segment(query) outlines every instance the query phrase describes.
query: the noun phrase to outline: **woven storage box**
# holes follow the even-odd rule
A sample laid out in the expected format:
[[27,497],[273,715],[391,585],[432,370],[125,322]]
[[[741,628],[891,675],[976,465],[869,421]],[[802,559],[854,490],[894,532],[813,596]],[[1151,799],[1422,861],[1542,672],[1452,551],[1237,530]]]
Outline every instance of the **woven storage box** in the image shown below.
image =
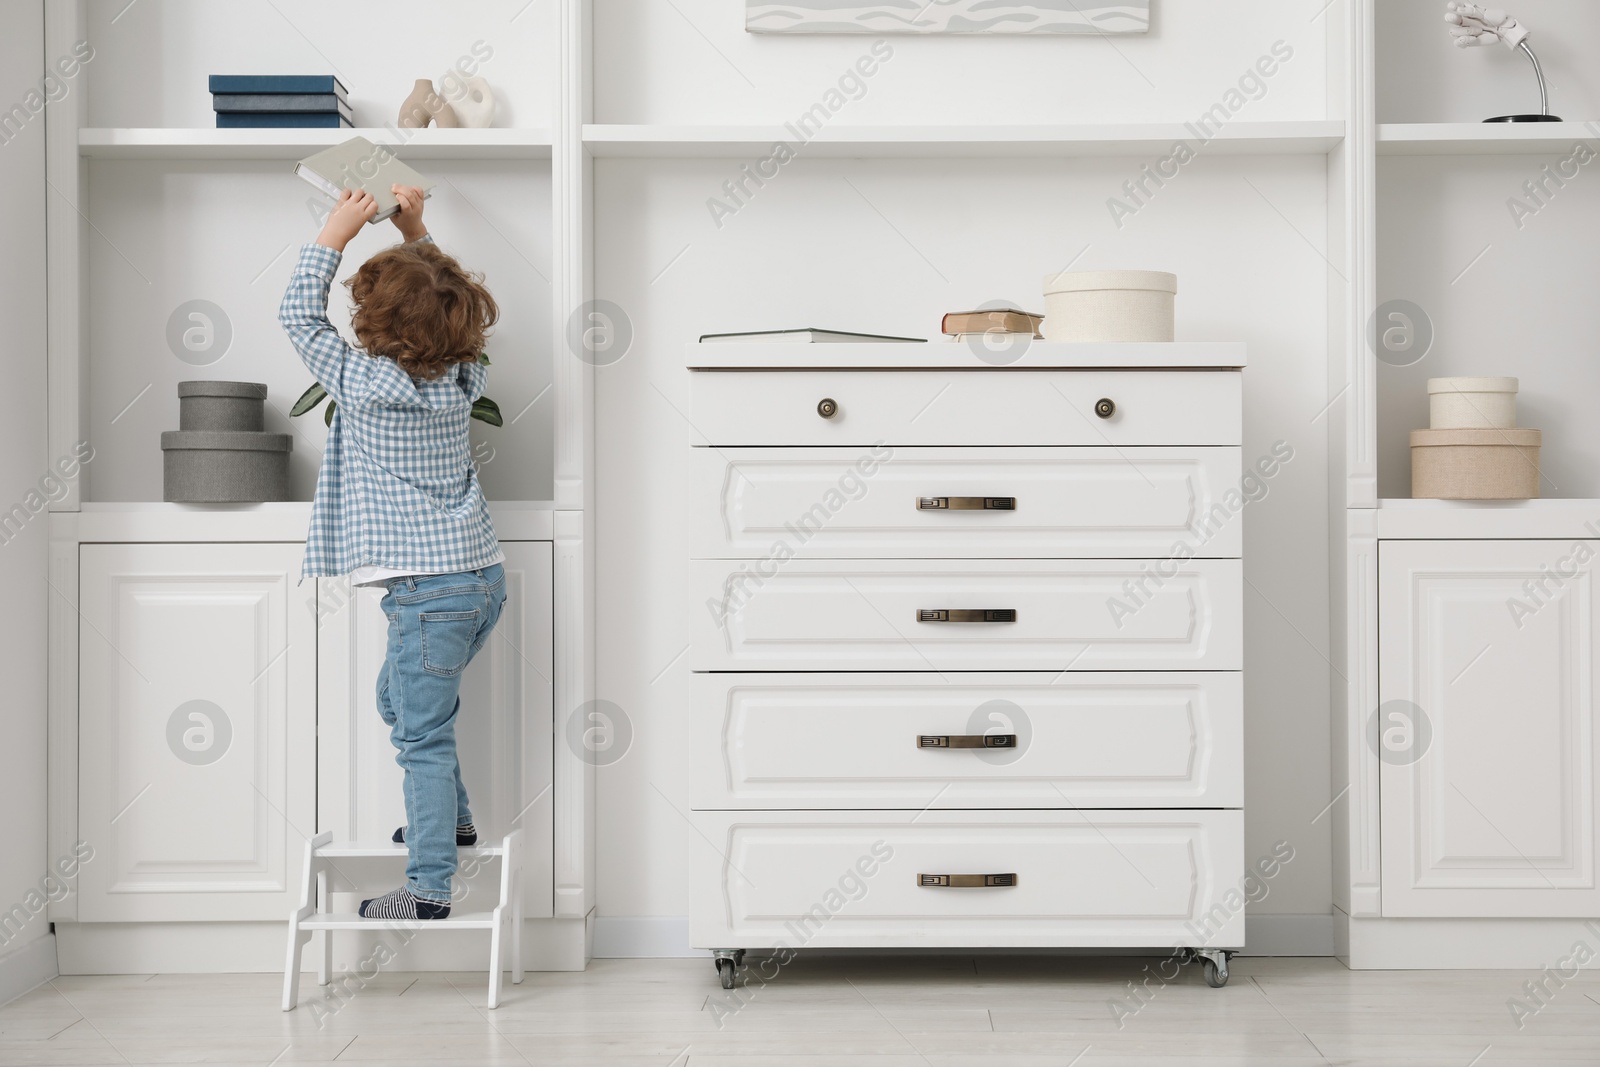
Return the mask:
[[1050,341],[1076,343],[1115,342],[1171,342],[1174,338],[1174,308],[1177,280],[1174,274],[1154,271],[1093,271],[1052,274],[1045,277],[1046,314],[1041,333]]
[[288,434],[251,432],[179,431],[161,433],[164,475],[164,500],[171,502],[202,503],[248,503],[289,499],[289,458],[293,442]]
[[268,387],[262,383],[219,381],[184,381],[177,384],[180,403],[180,430],[187,431],[261,432],[264,428],[264,402],[268,394]]
[[1453,499],[1531,499],[1539,497],[1539,463],[1542,434],[1538,429],[1508,428],[1482,429],[1433,429],[1412,431],[1410,439],[1412,454],[1412,496],[1416,498]]
[[1516,427],[1516,398],[1519,386],[1518,379],[1511,377],[1449,377],[1429,379],[1427,383],[1430,405],[1430,428],[1435,429],[1508,428]]

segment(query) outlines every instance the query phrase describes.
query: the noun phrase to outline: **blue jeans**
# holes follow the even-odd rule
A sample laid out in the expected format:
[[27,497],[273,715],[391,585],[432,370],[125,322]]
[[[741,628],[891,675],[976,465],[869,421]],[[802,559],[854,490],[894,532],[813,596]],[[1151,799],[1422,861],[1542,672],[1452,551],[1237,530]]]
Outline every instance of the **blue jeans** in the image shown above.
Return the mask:
[[377,682],[377,704],[397,752],[396,762],[404,769],[408,889],[420,899],[443,904],[450,903],[452,878],[457,868],[455,828],[472,822],[454,740],[461,674],[490,636],[505,602],[503,566],[496,564],[479,571],[389,580],[381,604],[389,622],[386,660]]

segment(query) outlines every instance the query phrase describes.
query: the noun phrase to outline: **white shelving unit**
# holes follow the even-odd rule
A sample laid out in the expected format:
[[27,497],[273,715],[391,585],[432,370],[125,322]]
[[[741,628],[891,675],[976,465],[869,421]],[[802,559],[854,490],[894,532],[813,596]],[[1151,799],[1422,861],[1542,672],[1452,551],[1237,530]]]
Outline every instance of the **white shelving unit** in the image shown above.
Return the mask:
[[[1600,661],[1588,621],[1589,569],[1565,570],[1576,544],[1600,538],[1600,504],[1590,472],[1600,448],[1591,413],[1593,305],[1574,283],[1591,275],[1588,248],[1597,199],[1576,147],[1598,148],[1597,102],[1583,85],[1555,77],[1551,110],[1568,118],[1562,123],[1488,124],[1475,117],[1522,110],[1536,98],[1528,66],[1499,53],[1467,57],[1451,46],[1432,7],[1365,0],[1329,12],[1341,40],[1342,96],[1352,127],[1331,179],[1334,267],[1349,284],[1331,284],[1330,321],[1345,358],[1330,365],[1328,391],[1334,402],[1332,548],[1333,864],[1338,953],[1354,967],[1541,967],[1587,907],[1573,902],[1597,860],[1595,776],[1589,742],[1596,717],[1592,686]],[[1407,432],[1427,424],[1425,378],[1489,372],[1520,377],[1519,424],[1545,430],[1543,499],[1504,502],[1409,500]],[[1535,0],[1517,16],[1537,30],[1546,71],[1579,63],[1571,45],[1600,27],[1591,6]],[[1368,326],[1395,299],[1419,309],[1432,347],[1412,355],[1376,351]],[[1400,724],[1418,748],[1395,751],[1380,729]],[[1512,609],[1531,589],[1541,612],[1530,622]]]
[[[293,611],[292,632],[311,644],[287,657],[297,696],[314,690],[322,713],[310,746],[294,748],[294,822],[283,833],[297,842],[331,826],[346,835],[361,804],[369,823],[381,809],[356,795],[394,766],[364,754],[374,626],[352,623],[346,604],[373,613],[365,595],[293,580],[293,543],[304,539],[323,426],[317,415],[288,420],[287,408],[309,380],[276,325],[275,311],[297,244],[314,239],[318,223],[315,191],[288,176],[293,160],[356,135],[390,146],[440,182],[427,210],[436,239],[488,278],[503,311],[489,350],[496,363],[489,388],[507,418],[503,429],[474,428],[475,453],[521,609],[501,627],[525,647],[501,642],[473,664],[479,700],[506,702],[479,729],[480,792],[497,819],[527,818],[536,883],[527,888],[529,964],[544,969],[582,969],[590,954],[594,901],[593,762],[560,741],[568,715],[593,698],[592,368],[569,346],[567,324],[590,290],[571,249],[584,244],[583,189],[561,179],[578,148],[575,87],[590,73],[562,40],[577,33],[568,0],[482,5],[447,12],[408,0],[363,31],[360,49],[317,48],[318,32],[335,33],[345,11],[320,12],[318,30],[293,5],[222,8],[186,0],[118,12],[71,0],[46,5],[43,53],[67,55],[75,41],[93,40],[96,54],[45,118],[48,201],[49,438],[55,455],[86,439],[97,455],[50,513],[50,848],[66,851],[80,836],[80,635],[80,559],[85,546],[129,545],[129,558],[181,559],[184,547],[205,543]],[[293,501],[233,508],[161,503],[158,430],[177,427],[172,382],[210,377],[268,382],[269,428],[294,434]],[[121,929],[80,911],[78,893],[50,905],[64,970],[169,969],[183,960],[224,971],[281,967],[283,925],[244,914],[223,895],[204,923],[180,923],[155,908]],[[212,129],[205,75],[213,72],[330,73],[350,87],[358,129]],[[500,95],[500,125],[486,129],[396,129],[392,116],[416,73],[437,75],[459,54],[476,60]],[[196,298],[223,306],[233,341],[213,359],[185,359],[164,337],[163,319]],[[340,279],[391,234],[386,224],[349,248]],[[470,957],[448,947],[412,958],[412,966],[450,967]],[[341,754],[348,766],[315,766],[317,748]],[[215,575],[185,585],[199,606]],[[132,698],[104,706],[109,717],[139,706]],[[417,35],[420,17],[440,32]],[[302,790],[308,766],[322,776]],[[329,308],[345,303],[336,284]]]

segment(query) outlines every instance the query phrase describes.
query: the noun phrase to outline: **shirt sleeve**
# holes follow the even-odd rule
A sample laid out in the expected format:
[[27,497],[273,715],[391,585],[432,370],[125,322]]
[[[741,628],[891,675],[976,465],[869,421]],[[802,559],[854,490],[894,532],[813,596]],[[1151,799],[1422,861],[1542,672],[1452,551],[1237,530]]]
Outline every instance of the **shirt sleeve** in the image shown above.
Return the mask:
[[305,365],[336,403],[344,405],[353,391],[357,393],[365,358],[346,342],[328,318],[326,310],[329,288],[342,257],[339,251],[314,243],[303,246],[279,310],[279,320]]

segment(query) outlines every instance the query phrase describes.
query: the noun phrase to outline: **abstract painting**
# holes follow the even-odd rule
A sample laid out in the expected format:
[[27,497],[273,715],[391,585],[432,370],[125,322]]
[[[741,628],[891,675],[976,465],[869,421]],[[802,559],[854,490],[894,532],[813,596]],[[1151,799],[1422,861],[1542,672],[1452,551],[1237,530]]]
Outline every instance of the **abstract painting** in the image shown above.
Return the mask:
[[835,34],[1139,34],[1149,32],[1150,0],[869,0],[746,0],[746,30],[753,33]]

